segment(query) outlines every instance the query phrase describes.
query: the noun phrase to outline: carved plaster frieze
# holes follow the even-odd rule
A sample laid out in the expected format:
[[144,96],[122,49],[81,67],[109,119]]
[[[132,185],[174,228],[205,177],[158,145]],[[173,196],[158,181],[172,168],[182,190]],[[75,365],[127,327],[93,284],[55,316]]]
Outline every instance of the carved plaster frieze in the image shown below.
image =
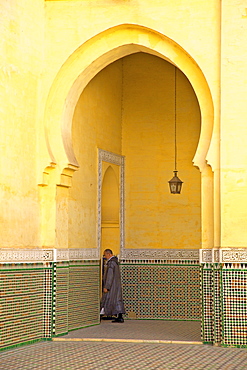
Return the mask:
[[100,258],[98,249],[96,248],[86,248],[84,249],[69,249],[69,258],[70,262],[72,260],[97,260]]
[[219,249],[215,248],[210,248],[212,249],[200,249],[200,263],[219,263],[220,261],[219,253]]
[[200,263],[212,263],[212,249],[200,249]]
[[3,263],[27,263],[48,262],[52,262],[54,259],[54,250],[52,249],[49,250],[47,249],[0,249],[0,262]]
[[247,263],[247,248],[213,248],[211,249],[200,249],[200,263]]
[[118,165],[120,165],[122,164],[123,156],[110,152],[100,149],[98,150],[99,158],[102,162],[103,161]]
[[58,261],[58,262],[63,261],[69,261],[69,249],[55,249],[55,256],[54,260],[55,262]]
[[220,249],[220,262],[223,263],[247,263],[247,248],[224,248]]
[[122,254],[121,259],[134,260],[187,260],[198,261],[199,263],[199,250],[197,249],[125,249]]
[[219,263],[220,261],[220,256],[219,249],[213,248],[213,262],[215,263]]
[[44,249],[15,249],[17,250],[9,249],[0,249],[0,263],[32,263],[55,262],[67,261],[84,260],[99,260],[99,253],[97,248],[88,248],[83,249],[79,249]]

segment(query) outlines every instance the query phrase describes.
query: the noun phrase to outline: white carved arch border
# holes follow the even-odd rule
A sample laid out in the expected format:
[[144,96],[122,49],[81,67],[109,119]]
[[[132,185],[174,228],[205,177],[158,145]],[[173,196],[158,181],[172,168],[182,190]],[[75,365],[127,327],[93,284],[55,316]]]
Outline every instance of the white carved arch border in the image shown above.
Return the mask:
[[112,164],[118,165],[120,168],[120,258],[123,254],[125,241],[125,233],[124,208],[124,195],[125,161],[125,157],[121,155],[115,154],[111,152],[100,149],[98,149],[98,220],[97,243],[98,255],[100,255],[101,239],[101,223],[102,189],[102,182],[103,178],[102,171],[102,161]]

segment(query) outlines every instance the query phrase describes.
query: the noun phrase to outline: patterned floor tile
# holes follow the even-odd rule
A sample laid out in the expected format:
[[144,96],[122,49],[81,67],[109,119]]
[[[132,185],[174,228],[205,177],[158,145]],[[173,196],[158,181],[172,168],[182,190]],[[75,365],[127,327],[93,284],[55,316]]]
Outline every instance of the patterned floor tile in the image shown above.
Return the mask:
[[124,324],[116,324],[109,321],[101,321],[100,325],[93,326],[70,332],[68,335],[63,336],[63,338],[99,338],[122,339],[162,340],[200,342],[201,340],[201,323],[197,321],[174,321],[152,320],[125,320]]
[[[174,322],[135,320],[127,320],[122,324],[114,324],[107,320],[99,325],[71,332],[59,341],[47,341],[0,352],[0,370],[126,370],[228,370],[247,370],[247,349],[216,347],[199,344],[178,344],[179,340],[193,342],[199,339],[200,325],[196,322]],[[165,343],[160,341],[172,340],[174,343]],[[151,343],[156,340],[161,343]],[[148,342],[137,342],[145,340]]]
[[193,370],[246,370],[247,366],[247,349],[213,347],[205,345],[193,345],[136,343],[72,342],[68,341],[66,342],[43,342],[7,351],[0,354],[0,362],[3,366],[2,369],[7,370],[42,370],[46,369],[51,370],[104,370],[117,369],[121,370],[125,369],[132,370],[152,370],[161,369],[166,370],[175,369],[184,370],[188,369]]

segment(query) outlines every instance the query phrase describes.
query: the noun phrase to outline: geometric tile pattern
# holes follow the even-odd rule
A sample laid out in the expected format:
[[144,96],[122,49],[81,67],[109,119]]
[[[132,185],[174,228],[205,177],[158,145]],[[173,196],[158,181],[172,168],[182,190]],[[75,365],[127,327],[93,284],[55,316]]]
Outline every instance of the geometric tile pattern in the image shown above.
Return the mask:
[[223,316],[222,329],[223,345],[232,346],[247,346],[247,270],[246,266],[239,268],[241,266],[234,266],[234,264],[224,264],[222,271],[222,318]]
[[179,370],[183,369],[198,370],[245,370],[247,367],[247,353],[245,349],[235,348],[229,348],[197,345],[171,344],[137,343],[85,342],[43,342],[20,348],[22,349],[15,349],[0,353],[0,363],[4,364],[4,370],[28,369],[37,370],[47,369],[52,370],[110,370],[114,369],[123,370],[148,370],[152,369],[161,370]]
[[212,272],[212,268],[211,264],[204,264],[202,267],[202,307],[203,305],[202,312],[202,339],[205,344],[213,343],[214,338],[213,321],[213,301],[212,276],[213,278]]
[[52,336],[56,335],[55,334],[55,330],[56,316],[56,299],[57,281],[57,265],[55,261],[53,264],[53,280],[52,289],[53,293],[52,294]]
[[126,315],[131,312],[135,314],[137,319],[156,319],[179,320],[201,320],[201,297],[200,274],[200,265],[167,265],[169,264],[160,265],[152,264],[146,265],[136,264],[121,264],[121,275]]
[[68,309],[68,329],[72,330],[86,326],[99,323],[99,292],[100,272],[99,261],[93,262],[86,261],[88,262],[76,262],[70,263],[69,272],[69,286]]
[[128,340],[133,341],[138,340],[153,341],[177,341],[196,344],[200,343],[202,344],[200,336],[201,324],[199,321],[163,320],[141,320],[129,319],[124,321],[124,325],[118,325],[112,324],[110,320],[102,320],[99,325],[90,326],[78,330],[72,331],[62,337],[54,338],[52,340],[67,340],[83,338],[83,339],[114,340],[112,339],[121,340]]
[[[224,346],[240,346],[247,347],[247,264],[219,263],[190,264],[186,260],[184,264],[160,263],[133,263],[129,261],[120,264],[123,290],[123,295],[127,317],[135,317],[139,319],[192,320],[199,321],[202,317],[202,339],[204,343],[220,344]],[[100,268],[98,260],[82,261],[65,262],[20,263],[0,265],[0,296],[1,318],[0,349],[68,333],[69,331],[99,323],[99,312]]]
[[222,340],[222,317],[221,296],[221,267],[219,263],[214,263],[216,264],[213,264],[212,274],[212,278],[213,282],[212,287],[213,293],[212,291],[213,297],[213,332],[214,336],[213,337],[213,343],[216,344],[220,344]]
[[55,335],[60,335],[68,332],[68,304],[69,282],[69,266],[67,262],[61,262],[56,264],[56,290],[55,313]]
[[44,293],[43,291],[44,297],[44,304],[43,323],[43,337],[46,338],[51,338],[52,334],[52,322],[53,302],[53,272],[52,263],[50,263],[50,268],[45,268],[44,271]]
[[[50,303],[44,297],[44,288],[51,275],[44,274],[44,268],[43,264],[38,265],[30,264],[19,264],[17,265],[5,265],[1,266],[0,275],[0,286],[1,326],[0,348],[3,347],[16,345],[23,342],[32,341],[44,338],[44,332],[47,333],[47,321],[43,320],[45,311],[47,317]],[[48,326],[51,320],[48,318]]]
[[69,262],[52,262],[19,264],[2,264],[0,272],[0,298],[1,316],[0,349],[55,336],[61,335],[66,333],[70,330],[90,325],[99,323],[99,284],[100,280],[99,267],[99,261],[72,262],[70,267]]

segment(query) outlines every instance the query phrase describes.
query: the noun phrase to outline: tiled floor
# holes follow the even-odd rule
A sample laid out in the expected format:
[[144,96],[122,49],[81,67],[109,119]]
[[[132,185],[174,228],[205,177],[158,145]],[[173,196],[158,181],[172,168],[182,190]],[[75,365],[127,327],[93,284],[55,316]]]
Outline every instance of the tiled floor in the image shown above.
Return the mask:
[[[131,320],[121,324],[114,324],[108,321],[104,322],[97,326],[72,332],[68,335],[54,341],[42,342],[5,351],[0,353],[0,370],[98,370],[119,370],[123,369],[134,370],[154,370],[159,369],[167,370],[172,369],[187,370],[247,370],[247,349],[215,347],[207,345],[203,345],[196,341],[199,335],[198,323],[189,322],[137,321]],[[183,344],[178,341],[187,341],[194,344]]]
[[197,321],[174,321],[152,320],[126,320],[123,324],[119,323],[117,324],[110,321],[101,321],[101,325],[94,326],[71,332],[62,338],[68,339],[77,338],[93,338],[120,339],[147,340],[170,341],[195,342],[201,342],[201,323]]

